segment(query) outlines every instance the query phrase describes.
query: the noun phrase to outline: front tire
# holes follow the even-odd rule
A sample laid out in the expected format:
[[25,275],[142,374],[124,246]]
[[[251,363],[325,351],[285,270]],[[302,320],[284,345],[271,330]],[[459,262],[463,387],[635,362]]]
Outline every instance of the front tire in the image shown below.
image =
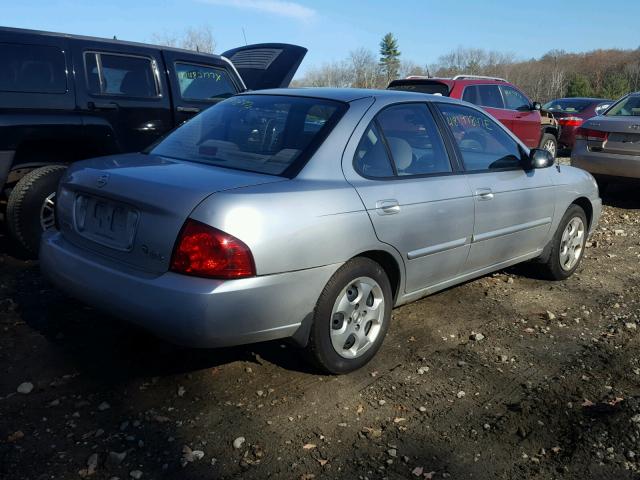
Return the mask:
[[368,258],[358,257],[347,262],[334,274],[325,287],[318,300],[314,314],[307,351],[316,365],[324,371],[334,374],[343,374],[359,369],[373,358],[381,346],[389,326],[393,301],[392,289],[388,276],[379,264]]
[[36,258],[38,254],[40,239],[44,231],[55,227],[55,196],[58,185],[66,169],[65,165],[50,165],[33,170],[20,179],[9,196],[7,207],[7,223],[9,232],[12,238],[24,251],[30,258]]
[[552,280],[563,280],[571,276],[577,269],[583,257],[586,240],[588,232],[588,225],[586,215],[582,208],[574,204],[569,207],[562,219],[552,240],[549,258],[541,266],[543,275]]

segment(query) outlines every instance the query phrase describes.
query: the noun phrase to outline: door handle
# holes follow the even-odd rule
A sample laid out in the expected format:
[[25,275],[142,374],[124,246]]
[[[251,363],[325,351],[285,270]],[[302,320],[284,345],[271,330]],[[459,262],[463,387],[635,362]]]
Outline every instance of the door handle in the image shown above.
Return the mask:
[[494,198],[494,194],[490,188],[480,188],[475,191],[475,195],[478,199],[479,200],[483,201],[490,200]]
[[376,202],[376,210],[379,215],[388,215],[395,214],[400,212],[400,206],[398,201],[394,199],[388,199],[386,200],[381,200]]
[[95,102],[91,101],[87,103],[90,110],[116,110],[120,107],[117,103],[113,102]]
[[196,107],[191,107],[177,106],[176,110],[179,112],[190,113],[199,113],[200,111],[200,109]]

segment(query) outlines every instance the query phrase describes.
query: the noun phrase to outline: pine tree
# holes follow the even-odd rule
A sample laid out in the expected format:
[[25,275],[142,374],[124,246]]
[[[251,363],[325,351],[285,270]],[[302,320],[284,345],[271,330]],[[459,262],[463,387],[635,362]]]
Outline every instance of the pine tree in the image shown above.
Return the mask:
[[387,83],[397,78],[400,65],[400,53],[397,40],[392,33],[387,33],[380,42],[380,65],[383,74],[386,79]]
[[591,85],[588,78],[581,74],[577,74],[569,81],[567,88],[567,97],[589,97],[593,94]]

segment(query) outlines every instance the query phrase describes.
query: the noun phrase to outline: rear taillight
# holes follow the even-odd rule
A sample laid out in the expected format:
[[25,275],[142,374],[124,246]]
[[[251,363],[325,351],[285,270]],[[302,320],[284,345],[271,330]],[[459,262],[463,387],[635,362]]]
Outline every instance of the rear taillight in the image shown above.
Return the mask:
[[604,142],[608,139],[608,132],[601,131],[582,127],[580,127],[576,132],[576,139],[579,140],[597,141]]
[[172,256],[170,269],[175,272],[195,276],[223,279],[235,279],[256,276],[255,266],[250,249],[240,240],[215,228],[191,219],[187,219],[178,237]]
[[579,117],[570,117],[559,118],[558,123],[562,126],[581,126],[584,121],[585,120]]

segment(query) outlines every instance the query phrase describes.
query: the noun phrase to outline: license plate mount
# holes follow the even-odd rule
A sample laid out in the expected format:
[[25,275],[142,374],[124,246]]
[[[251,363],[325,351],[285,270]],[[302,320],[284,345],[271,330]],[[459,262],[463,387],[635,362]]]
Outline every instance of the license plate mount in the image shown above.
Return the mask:
[[78,194],[75,199],[74,210],[74,227],[77,233],[83,237],[102,245],[122,251],[128,251],[132,250],[140,213],[135,209],[126,204],[95,196],[83,194]]

